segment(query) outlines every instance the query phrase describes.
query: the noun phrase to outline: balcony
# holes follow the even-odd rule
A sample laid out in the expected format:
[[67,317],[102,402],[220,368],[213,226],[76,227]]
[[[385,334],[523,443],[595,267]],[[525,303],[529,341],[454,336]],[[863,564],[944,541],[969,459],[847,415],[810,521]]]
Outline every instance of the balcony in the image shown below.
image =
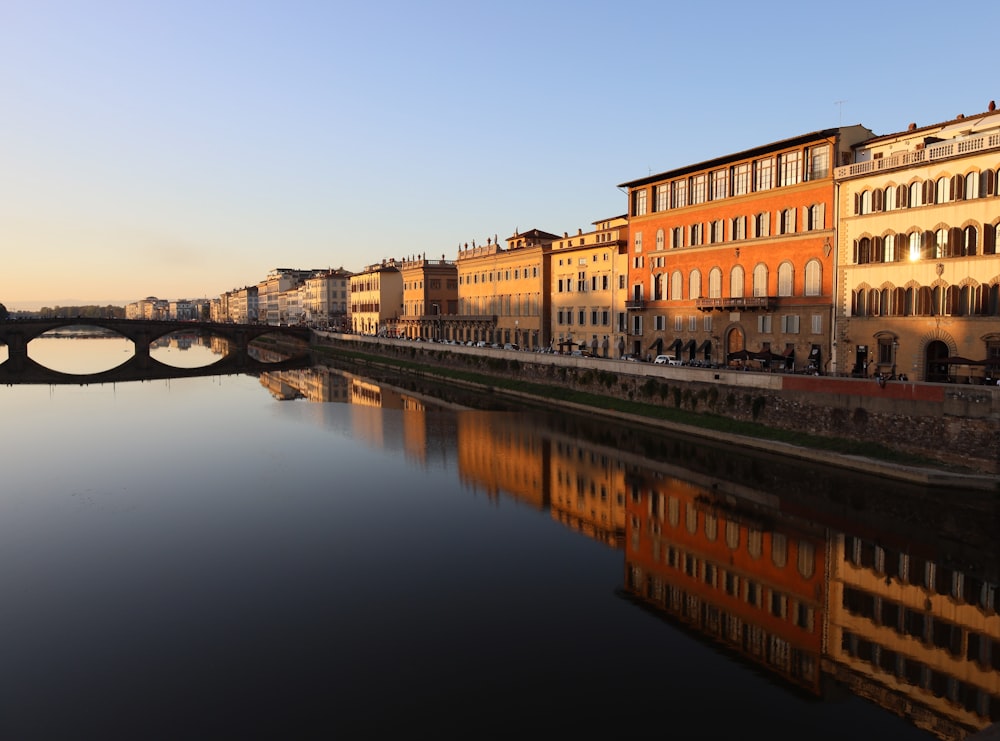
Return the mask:
[[772,308],[773,297],[727,297],[723,298],[704,298],[695,300],[697,309],[704,311],[718,310],[723,311],[736,311],[756,309],[768,310]]
[[642,299],[632,299],[627,301],[626,302],[626,310],[642,310],[646,308],[646,300]]

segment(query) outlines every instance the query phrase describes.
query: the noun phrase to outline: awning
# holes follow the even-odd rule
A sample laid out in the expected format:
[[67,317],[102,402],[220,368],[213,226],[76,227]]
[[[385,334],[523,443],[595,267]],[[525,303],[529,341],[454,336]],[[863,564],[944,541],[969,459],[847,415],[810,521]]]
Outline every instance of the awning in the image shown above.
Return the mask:
[[695,339],[692,339],[682,345],[684,346],[680,349],[684,352],[688,352],[694,350],[696,343]]
[[711,349],[711,340],[706,340],[701,343],[696,350],[696,352],[703,352]]
[[668,347],[667,350],[678,350],[684,342],[680,338],[676,338]]
[[795,351],[795,347],[793,343],[787,343],[785,348],[784,355],[788,358],[794,358]]

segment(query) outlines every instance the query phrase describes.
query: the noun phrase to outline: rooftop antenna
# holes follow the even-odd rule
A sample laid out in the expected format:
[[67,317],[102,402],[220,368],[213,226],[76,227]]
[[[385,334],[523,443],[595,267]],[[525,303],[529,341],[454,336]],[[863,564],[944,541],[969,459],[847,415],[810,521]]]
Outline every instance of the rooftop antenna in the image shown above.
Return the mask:
[[838,100],[833,103],[838,106],[839,117],[838,126],[842,126],[842,109],[843,103],[848,102],[845,100]]

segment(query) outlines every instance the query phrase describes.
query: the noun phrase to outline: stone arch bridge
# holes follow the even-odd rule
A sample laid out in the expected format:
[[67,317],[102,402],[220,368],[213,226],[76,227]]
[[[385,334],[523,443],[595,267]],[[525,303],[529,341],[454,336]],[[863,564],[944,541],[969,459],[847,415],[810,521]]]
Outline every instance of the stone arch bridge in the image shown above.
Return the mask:
[[[281,369],[289,363],[299,364],[307,353],[312,331],[307,327],[287,327],[187,321],[86,318],[79,317],[60,319],[19,319],[0,322],[0,343],[7,345],[8,359],[0,365],[0,383],[15,384],[44,383],[96,383],[247,372],[256,372]],[[136,350],[130,359],[116,368],[91,374],[67,374],[46,367],[28,358],[28,344],[48,331],[67,327],[97,327],[107,329],[132,341]],[[219,360],[209,366],[187,369],[166,365],[150,357],[151,344],[165,336],[179,331],[194,332],[221,337],[228,341],[228,352]],[[301,348],[288,361],[271,363],[259,361],[248,353],[250,342],[265,335],[273,335],[301,341]]]

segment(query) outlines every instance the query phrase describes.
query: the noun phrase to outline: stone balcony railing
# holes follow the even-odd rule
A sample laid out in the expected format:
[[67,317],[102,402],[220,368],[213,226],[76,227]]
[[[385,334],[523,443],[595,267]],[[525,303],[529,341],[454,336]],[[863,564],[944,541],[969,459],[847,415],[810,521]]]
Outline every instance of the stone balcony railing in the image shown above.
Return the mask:
[[920,164],[943,160],[982,151],[1000,149],[1000,133],[994,132],[978,136],[957,138],[932,144],[923,148],[895,154],[887,157],[860,162],[836,168],[834,174],[835,180],[840,180],[880,172],[893,170]]
[[721,297],[719,298],[704,298],[696,300],[696,308],[703,311],[717,310],[726,311],[753,309],[769,309],[772,301],[771,297]]

